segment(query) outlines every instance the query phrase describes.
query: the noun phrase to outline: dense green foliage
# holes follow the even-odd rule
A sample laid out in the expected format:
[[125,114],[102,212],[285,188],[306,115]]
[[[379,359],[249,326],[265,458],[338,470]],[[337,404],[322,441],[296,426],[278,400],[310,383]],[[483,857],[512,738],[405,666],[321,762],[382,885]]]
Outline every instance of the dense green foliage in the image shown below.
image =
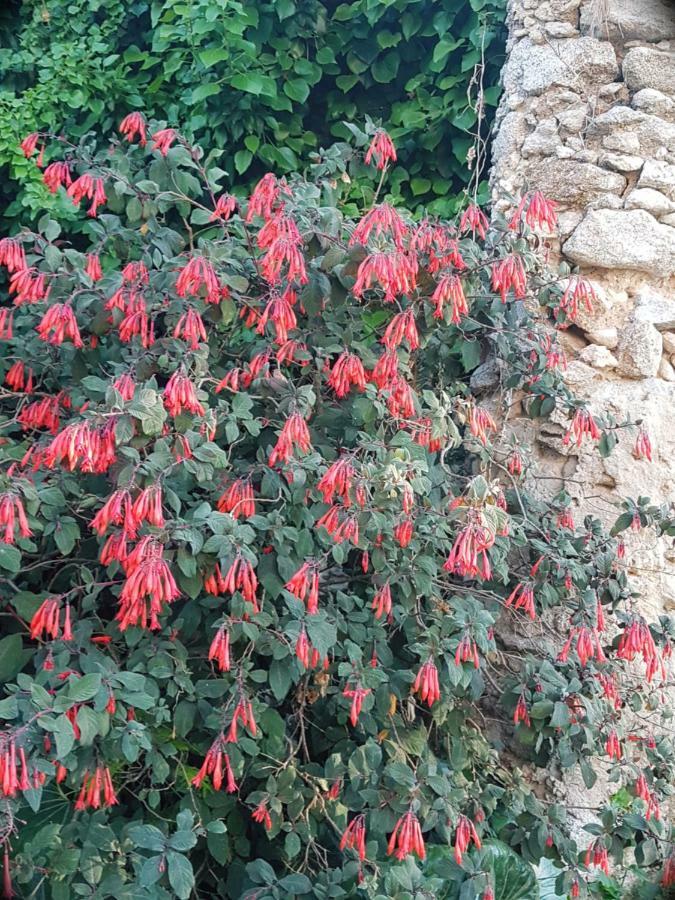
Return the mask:
[[[232,183],[197,148],[173,134],[163,156],[149,144],[93,153],[90,146],[47,140],[46,176],[95,201],[74,245],[50,215],[0,248],[14,285],[0,306],[3,347],[0,591],[4,691],[0,706],[0,836],[15,887],[38,900],[221,897],[278,900],[291,897],[478,900],[536,900],[540,892],[532,865],[547,858],[556,896],[611,897],[610,865],[631,860],[645,897],[655,897],[673,833],[658,807],[672,790],[673,745],[656,725],[674,625],[665,619],[648,625],[631,607],[631,589],[614,540],[591,517],[575,524],[567,497],[537,500],[521,476],[530,461],[509,421],[516,401],[534,418],[566,410],[575,452],[609,452],[616,440],[635,440],[636,426],[586,411],[560,380],[560,350],[527,311],[538,300],[564,325],[585,285],[572,281],[565,292],[542,264],[525,217],[541,226],[553,215],[542,197],[529,198],[511,224],[470,211],[460,223],[422,221],[380,202],[355,217],[345,174],[356,151],[338,144],[305,177],[265,178],[239,210],[222,191]],[[611,774],[609,797],[578,845],[566,809],[534,794],[535,776],[579,767],[589,789],[596,782],[598,755]],[[488,411],[477,396],[485,361],[499,370]],[[510,651],[512,631],[531,637],[531,654]],[[99,798],[93,773],[110,780]],[[370,137],[355,129],[361,155]],[[389,147],[379,133],[380,163]],[[140,119],[126,129],[137,140]]]
[[389,179],[393,195],[445,215],[455,211],[456,196],[468,181],[467,156],[476,126],[477,66],[485,88],[483,100],[487,117],[497,102],[504,0],[360,0],[340,4],[326,0],[189,0],[22,0],[10,0],[0,10],[0,175],[8,216],[22,220],[52,201],[17,150],[18,141],[31,130],[62,131],[76,137],[95,127],[107,131],[135,108],[183,129],[206,146],[224,149],[219,165],[233,176],[252,178],[269,169],[282,173],[295,171],[334,136],[346,137],[343,120],[361,121],[368,115],[381,122],[396,138],[400,161]]

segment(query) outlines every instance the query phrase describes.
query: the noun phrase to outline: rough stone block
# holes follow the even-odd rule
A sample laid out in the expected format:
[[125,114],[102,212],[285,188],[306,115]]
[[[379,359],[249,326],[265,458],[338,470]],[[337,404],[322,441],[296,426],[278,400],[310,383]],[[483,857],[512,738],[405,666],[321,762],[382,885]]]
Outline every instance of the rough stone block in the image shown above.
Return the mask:
[[638,188],[652,188],[659,191],[664,194],[672,200],[675,200],[675,166],[663,161],[650,159],[646,160],[638,181]]
[[669,331],[675,328],[675,299],[664,295],[650,288],[644,287],[636,295],[636,304],[633,316],[635,320],[649,323],[661,331]]
[[604,0],[601,19],[597,13],[598,5],[588,2],[582,7],[580,19],[582,33],[590,33],[595,36],[606,37],[616,43],[638,40],[643,41],[659,41],[675,37],[675,18],[672,5],[668,0]]
[[589,211],[563,246],[564,254],[576,264],[609,269],[631,269],[646,272],[657,277],[666,277],[675,273],[675,229],[659,223],[647,212],[640,210],[615,210],[603,209]]
[[633,320],[628,323],[621,333],[616,354],[619,371],[626,376],[632,378],[655,377],[658,372],[663,349],[661,335],[655,327],[647,322],[642,322]]
[[630,192],[627,196],[624,203],[626,209],[643,209],[658,218],[675,211],[675,204],[669,198],[659,191],[652,188],[645,187],[636,189]]
[[631,91],[637,91],[647,88],[658,90],[666,94],[675,94],[675,54],[647,47],[636,47],[628,51],[624,59],[622,68],[625,81]]
[[614,81],[618,70],[615,51],[610,43],[589,37],[583,37],[552,41],[537,46],[528,38],[521,40],[513,47],[503,71],[504,90],[508,93],[516,91],[536,96],[554,85],[578,89],[584,85]]
[[621,175],[588,163],[581,163],[574,160],[558,159],[547,159],[529,163],[525,170],[528,182],[535,186],[550,198],[567,205],[585,205],[591,200],[605,194],[619,194],[626,188],[626,179]]

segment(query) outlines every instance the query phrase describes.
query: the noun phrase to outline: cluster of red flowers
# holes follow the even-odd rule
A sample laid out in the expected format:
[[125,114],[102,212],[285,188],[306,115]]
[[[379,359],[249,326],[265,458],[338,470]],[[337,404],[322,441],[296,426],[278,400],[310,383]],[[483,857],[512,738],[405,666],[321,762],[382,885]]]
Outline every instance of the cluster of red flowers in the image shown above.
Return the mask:
[[393,856],[398,860],[403,860],[411,853],[417,855],[422,862],[426,857],[426,851],[420,823],[413,811],[407,811],[397,822],[390,836],[387,847],[387,855]]
[[91,773],[85,771],[80,792],[75,803],[75,810],[107,808],[118,804],[118,800],[114,789],[110,772],[108,767],[99,766]]
[[0,796],[7,798],[14,798],[19,791],[26,791],[32,788],[37,788],[44,784],[46,778],[45,773],[36,768],[31,769],[28,763],[24,746],[17,746],[15,737],[8,733],[0,734]]
[[228,793],[233,793],[237,791],[237,787],[229,757],[226,751],[227,741],[223,732],[221,732],[208,750],[202,765],[198,772],[193,778],[191,783],[196,787],[200,787],[205,778],[210,777],[214,790],[220,790],[225,780],[225,788]]

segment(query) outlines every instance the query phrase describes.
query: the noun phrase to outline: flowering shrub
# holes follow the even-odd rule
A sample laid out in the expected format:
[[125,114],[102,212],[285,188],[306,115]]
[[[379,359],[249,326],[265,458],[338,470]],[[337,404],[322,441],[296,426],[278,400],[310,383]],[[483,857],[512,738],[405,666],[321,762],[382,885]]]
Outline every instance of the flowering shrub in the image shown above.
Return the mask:
[[[576,524],[566,496],[545,504],[526,489],[530,458],[507,420],[516,402],[533,417],[568,411],[567,445],[607,453],[619,433],[633,432],[643,455],[649,439],[635,427],[594,416],[568,393],[559,376],[564,357],[554,338],[532,319],[525,301],[541,300],[562,328],[592,293],[581,278],[552,284],[530,229],[551,229],[556,211],[540,194],[526,197],[509,223],[469,206],[458,223],[417,220],[379,199],[396,148],[378,131],[363,150],[378,182],[374,204],[355,220],[340,204],[344,160],[338,151],[322,151],[308,178],[264,177],[242,205],[223,189],[225,174],[173,129],[158,129],[135,113],[121,123],[123,141],[102,154],[47,135],[30,135],[21,145],[52,191],[64,191],[85,214],[87,238],[70,245],[52,220],[0,242],[9,295],[0,310],[4,355],[2,474],[0,493],[4,698],[0,703],[0,833],[5,859],[4,893],[51,897],[383,897],[536,898],[535,862],[552,860],[559,895],[596,896],[628,847],[648,879],[669,855],[671,834],[660,804],[672,788],[673,743],[657,729],[656,712],[673,630],[669,622],[646,623],[636,611],[614,540],[592,518]],[[536,795],[521,768],[579,769],[589,789],[600,757],[609,766],[612,796],[577,847],[564,808]],[[477,397],[483,363],[502,366],[500,388],[489,402]],[[521,633],[532,654],[509,653],[508,629]],[[675,878],[673,860],[652,881]]]

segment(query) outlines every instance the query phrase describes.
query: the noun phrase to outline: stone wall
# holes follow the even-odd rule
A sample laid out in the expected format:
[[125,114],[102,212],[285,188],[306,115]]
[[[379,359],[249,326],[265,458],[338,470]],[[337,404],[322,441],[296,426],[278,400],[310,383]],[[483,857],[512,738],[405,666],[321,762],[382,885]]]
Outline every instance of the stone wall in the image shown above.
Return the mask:
[[[566,377],[577,393],[588,398],[590,410],[608,410],[618,421],[643,419],[654,444],[654,463],[633,459],[635,431],[625,432],[616,451],[604,461],[597,453],[563,449],[558,428],[548,426],[538,434],[539,470],[551,492],[565,486],[582,512],[591,511],[609,523],[615,520],[620,497],[646,495],[658,502],[675,502],[675,1],[670,0],[510,0],[508,57],[503,73],[504,94],[498,117],[494,146],[492,185],[496,206],[505,207],[526,189],[539,189],[558,203],[562,239],[551,248],[592,280],[599,299],[592,314],[581,312],[577,327],[560,334],[570,362]],[[626,564],[643,596],[641,607],[649,616],[675,609],[675,553],[672,540],[659,540],[651,533],[629,536]]]

